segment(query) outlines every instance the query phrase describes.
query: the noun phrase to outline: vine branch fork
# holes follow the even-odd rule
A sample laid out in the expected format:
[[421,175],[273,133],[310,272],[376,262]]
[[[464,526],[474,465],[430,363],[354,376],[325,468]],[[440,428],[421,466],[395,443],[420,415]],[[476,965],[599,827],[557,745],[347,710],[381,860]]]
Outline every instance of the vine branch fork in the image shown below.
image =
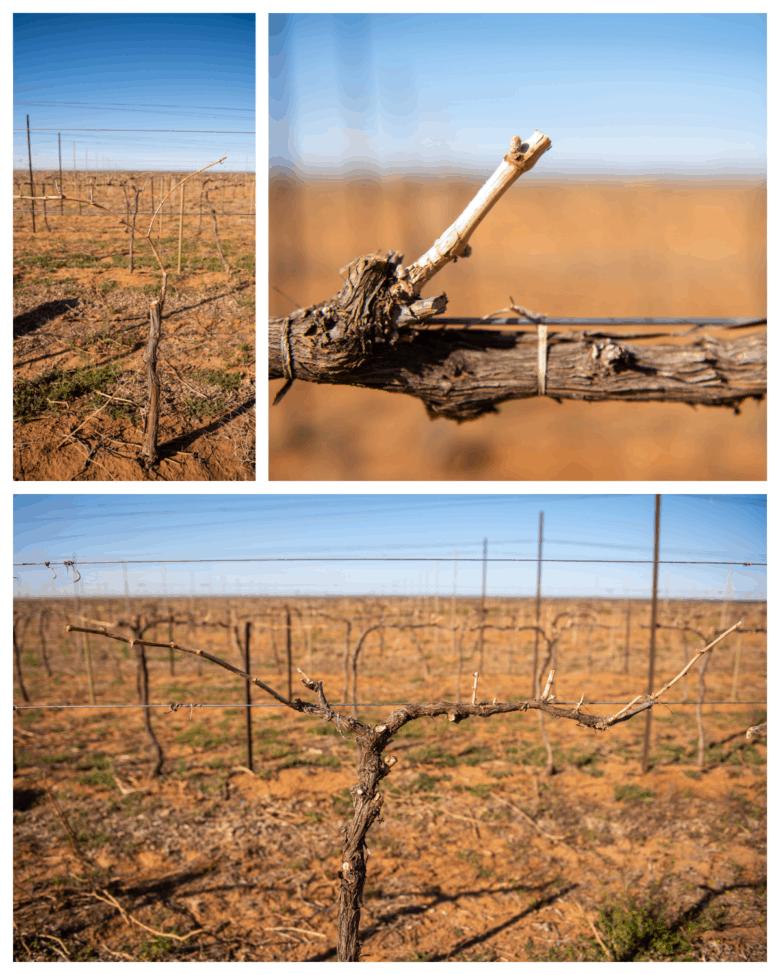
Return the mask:
[[304,702],[297,698],[288,700],[263,681],[202,650],[183,647],[173,642],[161,643],[113,635],[106,630],[66,625],[66,631],[92,633],[134,645],[170,648],[202,657],[259,686],[282,705],[336,724],[340,732],[342,726],[353,733],[358,753],[357,780],[350,791],[354,810],[352,820],[342,829],[343,841],[340,872],[337,955],[339,961],[359,961],[360,953],[359,929],[363,891],[366,877],[367,833],[382,812],[383,796],[378,790],[379,782],[389,774],[396,763],[394,755],[385,760],[382,754],[398,731],[411,721],[424,717],[446,715],[449,721],[456,724],[472,716],[487,717],[494,715],[538,710],[556,717],[573,720],[583,726],[603,731],[615,724],[626,721],[649,708],[707,652],[742,624],[740,620],[695,654],[678,675],[653,694],[637,697],[615,715],[603,717],[582,712],[583,696],[574,709],[555,705],[544,699],[551,688],[554,670],[550,675],[545,692],[537,700],[512,703],[476,702],[476,673],[471,705],[440,701],[424,704],[407,704],[395,709],[382,721],[373,727],[357,718],[336,712],[327,701],[321,681],[313,680],[299,669],[302,684],[317,695],[317,703]]

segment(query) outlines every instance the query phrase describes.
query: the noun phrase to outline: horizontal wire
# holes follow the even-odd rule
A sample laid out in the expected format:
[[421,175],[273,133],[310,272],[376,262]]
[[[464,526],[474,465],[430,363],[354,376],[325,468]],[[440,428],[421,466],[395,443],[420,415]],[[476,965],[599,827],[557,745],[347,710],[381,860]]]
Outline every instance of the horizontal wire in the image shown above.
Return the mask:
[[[652,325],[677,325],[690,324],[713,325],[758,325],[767,323],[767,318],[710,318],[694,316],[679,318],[660,317],[656,318],[607,317],[599,318],[567,317],[547,316],[542,324],[571,326],[578,325]],[[514,324],[532,327],[538,323],[522,318],[498,318],[436,317],[430,321],[439,324],[457,324],[461,323],[490,325],[497,324]]]
[[[356,562],[373,561],[402,562],[431,562],[450,561],[451,556],[431,557],[324,557],[266,557],[175,559],[158,558],[118,560],[54,560],[39,562],[13,562],[14,566],[84,565],[123,564],[145,564],[263,562]],[[653,559],[638,560],[632,559],[553,559],[493,557],[485,559],[477,557],[457,558],[458,563],[465,562],[523,562],[578,563],[655,564]],[[658,559],[659,564],[766,566],[766,562],[743,561],[687,560],[670,560]]]
[[[80,213],[76,211],[51,211],[47,208],[46,215],[54,217],[61,215],[67,217],[78,216],[82,217],[87,216],[98,216],[90,212],[91,213]],[[231,216],[256,216],[255,212],[217,212],[216,217]],[[13,209],[12,213],[20,213],[29,214],[33,212],[31,209]],[[136,215],[148,215],[157,214],[157,211],[137,211]],[[183,216],[187,217],[201,216],[199,212],[188,212],[184,211]],[[178,217],[180,213],[166,211],[165,216],[169,216]],[[203,212],[202,216],[208,218],[212,216],[212,213]],[[43,211],[39,210],[35,214],[41,215]],[[56,208],[56,200],[52,203]]]
[[[203,134],[256,134],[255,130],[190,130],[168,129],[133,128],[94,128],[74,127],[72,128],[30,128],[29,132],[62,132],[85,131],[108,132],[140,132],[163,133],[173,132],[178,133]],[[23,132],[27,131],[26,127],[15,127],[12,131]]]
[[[723,319],[690,317],[686,318],[572,318],[549,317],[542,322],[545,326],[561,326],[565,328],[587,327],[665,326],[675,327],[689,326],[685,332],[671,332],[667,330],[651,333],[638,332],[617,334],[609,332],[591,331],[583,333],[583,337],[592,338],[649,339],[697,334],[708,328],[722,330],[745,328],[766,325],[767,318],[745,318]],[[492,326],[526,326],[528,333],[521,333],[521,337],[535,338],[537,325],[542,323],[521,318],[488,319],[480,318],[442,318],[436,317],[426,320],[427,327],[438,325],[443,326],[461,325],[465,331],[473,325]],[[548,343],[555,343],[570,339],[572,333],[553,332],[548,334]]]
[[[103,709],[170,708],[171,704],[133,704],[131,705],[13,705],[13,710],[74,709]],[[193,707],[206,708],[218,708],[222,707],[239,708],[253,707],[258,708],[283,708],[288,706],[276,703],[266,704],[226,703],[228,704],[177,704],[177,710]],[[403,707],[413,703],[407,702],[358,702],[354,707]],[[702,701],[702,705],[767,705],[767,701]],[[657,701],[658,706],[693,706],[699,703],[695,701],[677,702],[673,701],[665,702]],[[626,703],[622,701],[608,702],[582,702],[581,706],[617,706]],[[329,707],[346,707],[353,706],[353,702],[334,702]],[[576,706],[578,702],[556,702],[556,706]],[[446,702],[454,705],[467,702]],[[500,703],[513,703],[520,704],[525,702],[496,702]],[[485,706],[493,706],[486,702],[480,702]]]

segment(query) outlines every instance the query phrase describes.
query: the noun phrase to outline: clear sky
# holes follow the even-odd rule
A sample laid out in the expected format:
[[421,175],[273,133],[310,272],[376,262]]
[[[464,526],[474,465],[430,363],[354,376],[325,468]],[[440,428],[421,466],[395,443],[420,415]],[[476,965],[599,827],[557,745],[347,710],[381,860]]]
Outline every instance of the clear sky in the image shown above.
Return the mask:
[[549,136],[554,146],[529,177],[625,174],[678,175],[766,174],[766,14],[492,14],[271,14],[270,18],[270,165],[292,167],[308,173],[354,168],[407,170],[433,168],[493,171],[514,134],[527,138],[537,128]]
[[[57,132],[61,132],[63,169],[73,169],[73,141],[77,168],[103,167],[105,158],[111,168],[142,170],[197,169],[230,152],[223,169],[255,171],[255,14],[94,14],[14,14],[14,167],[27,166],[26,115],[30,116],[33,165],[37,168],[55,168],[58,164]],[[194,132],[107,132],[88,129],[131,129],[198,130]],[[210,134],[203,130],[221,130],[224,134]]]
[[[90,560],[149,560],[127,566],[129,590],[133,595],[178,594],[310,595],[369,594],[435,594],[450,595],[453,589],[453,550],[457,550],[456,588],[459,595],[476,595],[481,591],[483,538],[488,538],[488,558],[536,558],[540,510],[544,512],[544,559],[653,559],[654,496],[650,495],[164,495],[88,495],[15,495],[15,562],[77,561],[82,596],[125,592],[122,566],[79,564]],[[762,495],[663,495],[661,509],[661,559],[766,562],[766,498]],[[549,596],[650,597],[653,565],[589,562],[585,564],[544,563],[543,592]],[[758,566],[686,565],[661,565],[659,572],[660,593],[671,598],[766,598],[766,567]],[[515,564],[497,561],[487,564],[487,593],[494,596],[533,595],[536,583],[536,561]],[[55,565],[56,580],[45,566],[14,566],[14,593],[31,596],[72,594],[72,577],[62,565]],[[248,563],[217,561],[226,558],[316,557],[317,562]],[[409,559],[401,562],[350,561],[371,555]],[[211,559],[204,563],[176,564],[165,559]],[[329,563],[326,557],[349,560]]]

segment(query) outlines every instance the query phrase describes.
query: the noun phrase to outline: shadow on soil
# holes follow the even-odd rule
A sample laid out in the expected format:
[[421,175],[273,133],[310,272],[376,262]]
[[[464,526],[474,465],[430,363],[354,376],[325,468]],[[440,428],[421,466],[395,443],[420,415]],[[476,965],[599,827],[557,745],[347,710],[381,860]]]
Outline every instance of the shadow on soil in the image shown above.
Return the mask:
[[179,451],[193,445],[195,441],[208,434],[213,433],[226,425],[231,421],[246,413],[255,406],[256,399],[252,397],[244,403],[236,407],[221,417],[209,424],[168,441],[164,444],[159,445],[159,451],[161,456],[173,455]]
[[[456,894],[447,894],[437,887],[420,894],[428,898],[424,903],[411,906],[405,906],[378,916],[375,922],[360,931],[361,945],[365,947],[370,938],[386,929],[390,925],[401,918],[422,915],[436,907],[443,904],[455,904],[460,898],[494,894],[505,891],[507,887],[503,886],[493,888],[483,888],[460,891]],[[570,885],[532,903],[527,908],[505,921],[479,934],[457,942],[450,948],[437,954],[426,957],[426,961],[446,961],[464,951],[484,942],[540,908],[551,905],[559,898],[576,889],[577,885]],[[336,948],[330,948],[306,959],[308,962],[326,961],[336,956]],[[518,885],[513,889],[528,893],[539,892],[550,885]]]
[[50,321],[77,307],[79,303],[78,297],[47,302],[13,318],[13,337],[17,338],[31,333],[41,328]]

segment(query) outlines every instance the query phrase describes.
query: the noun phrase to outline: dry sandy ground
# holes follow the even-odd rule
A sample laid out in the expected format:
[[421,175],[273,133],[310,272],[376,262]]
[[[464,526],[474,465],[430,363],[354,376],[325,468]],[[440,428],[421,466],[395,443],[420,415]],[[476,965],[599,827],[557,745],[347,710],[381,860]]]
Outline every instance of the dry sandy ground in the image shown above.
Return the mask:
[[[636,719],[598,735],[567,721],[546,721],[556,772],[547,776],[538,716],[532,713],[461,722],[420,721],[409,724],[388,748],[399,761],[385,782],[383,820],[371,830],[362,930],[364,961],[454,961],[605,960],[605,949],[626,960],[766,960],[766,746],[745,741],[745,728],[767,718],[764,704],[704,705],[705,759],[698,764],[695,707],[699,678],[693,673],[654,713],[649,772],[640,771],[645,719]],[[14,831],[15,960],[333,961],[341,828],[350,812],[356,743],[330,726],[277,707],[253,709],[254,774],[246,769],[241,685],[223,671],[181,654],[171,667],[167,650],[148,649],[152,701],[225,705],[217,708],[154,709],[151,722],[166,756],[162,778],[148,782],[149,748],[138,710],[16,711],[15,720]],[[375,723],[403,700],[454,700],[456,662],[444,637],[420,630],[422,659],[406,631],[366,645],[359,690],[363,700],[389,702],[383,707],[360,708],[361,719]],[[239,663],[229,625],[254,620],[252,671],[285,693],[283,602],[268,600],[253,606],[215,599],[207,609],[171,599],[175,639]],[[588,711],[610,713],[645,688],[641,625],[646,614],[634,606],[635,642],[628,674],[623,673],[622,637],[594,636],[588,656],[570,626],[561,645],[559,701],[585,696]],[[64,600],[49,604],[42,631],[53,676],[43,666],[39,610],[19,603],[17,632],[27,692],[33,703],[89,702],[80,637],[64,633]],[[332,701],[342,700],[343,617],[354,620],[353,637],[376,614],[379,604],[291,600],[293,662],[322,680]],[[487,642],[480,697],[522,700],[532,647],[496,629]],[[125,645],[90,636],[97,703],[133,703],[135,663]],[[745,633],[737,695],[743,702],[766,700],[766,634]],[[733,636],[721,644],[706,673],[706,700],[730,700],[737,641]],[[683,651],[679,635],[661,630],[657,682],[676,674]],[[82,613],[110,622],[124,613],[121,601],[82,601]],[[695,629],[720,625],[720,608],[688,605],[686,618]],[[621,605],[590,606],[622,633]],[[746,626],[765,626],[765,606],[741,607]],[[506,623],[507,605],[490,601],[488,618]],[[465,671],[475,669],[476,647],[467,646]],[[165,640],[169,624],[162,623],[152,638]],[[131,612],[155,610],[133,599]],[[460,607],[475,620],[476,601]]]
[[[158,248],[170,272],[158,358],[162,390],[158,444],[162,460],[149,472],[138,459],[144,436],[148,384],[143,355],[149,330],[149,303],[159,292],[161,278],[149,244],[137,234],[134,241],[134,270],[129,269],[130,237],[114,218],[85,207],[80,217],[72,203],[61,216],[58,205],[49,205],[47,224],[39,211],[34,235],[28,215],[14,215],[14,479],[19,480],[253,480],[255,455],[255,327],[254,216],[227,216],[252,208],[252,180],[212,192],[220,240],[230,273],[220,259],[210,213],[183,219],[182,271],[178,274],[178,215],[166,214]],[[122,174],[112,174],[111,186],[95,177],[94,198],[125,217]],[[150,216],[137,220],[148,229]],[[142,193],[140,207],[148,210]]]
[[[522,306],[560,317],[737,317],[766,315],[766,185],[759,183],[644,180],[558,183],[520,179],[493,210],[472,237],[473,256],[446,267],[426,288],[425,295],[447,292],[449,316],[480,316],[507,306],[510,294]],[[538,398],[504,404],[498,414],[458,426],[448,420],[429,421],[421,404],[404,396],[360,389],[319,386],[298,382],[270,415],[270,478],[277,480],[501,480],[764,479],[766,453],[765,404],[747,401],[738,416],[726,408],[696,409],[683,404],[558,403]],[[360,254],[397,248],[410,260],[419,257],[473,196],[480,183],[456,178],[300,182],[278,175],[270,185],[270,315],[279,315],[334,295],[342,285],[338,270]],[[270,398],[284,383],[273,381]]]

